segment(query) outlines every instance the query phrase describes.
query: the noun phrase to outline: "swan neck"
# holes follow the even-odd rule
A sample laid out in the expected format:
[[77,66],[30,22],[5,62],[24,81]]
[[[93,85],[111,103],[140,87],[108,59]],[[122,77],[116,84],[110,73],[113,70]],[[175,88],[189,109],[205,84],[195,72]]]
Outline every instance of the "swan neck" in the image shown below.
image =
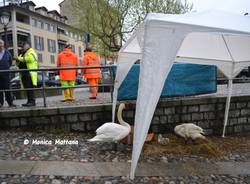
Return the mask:
[[124,109],[124,107],[119,107],[117,115],[118,121],[121,125],[126,125],[124,126],[130,127],[130,125],[126,122],[124,121],[122,117],[122,113]]

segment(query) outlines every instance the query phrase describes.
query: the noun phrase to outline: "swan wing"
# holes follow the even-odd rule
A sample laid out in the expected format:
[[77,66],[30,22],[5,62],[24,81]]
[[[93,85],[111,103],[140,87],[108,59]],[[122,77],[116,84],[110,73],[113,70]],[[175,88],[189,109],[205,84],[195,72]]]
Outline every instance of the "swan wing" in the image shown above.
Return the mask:
[[185,126],[181,125],[177,125],[179,126],[176,126],[174,131],[175,131],[176,134],[180,136],[185,138],[186,136]]
[[119,131],[122,127],[121,125],[114,123],[105,123],[96,130],[96,134],[110,133],[115,132],[119,132]]
[[119,124],[113,123],[106,123],[104,124],[96,130],[97,137],[98,136],[102,135],[102,137],[104,137],[112,139],[115,141],[124,138],[124,136],[127,136],[129,132],[128,128],[123,126]]
[[106,122],[108,123],[105,123],[99,127],[98,128],[97,130],[96,128],[96,134],[100,134],[101,132],[105,131],[105,128],[106,130],[109,126],[113,126],[110,124],[114,124],[110,122]]
[[193,130],[191,131],[203,132],[203,129],[200,127],[192,123],[188,123],[190,124],[187,124],[188,129]]

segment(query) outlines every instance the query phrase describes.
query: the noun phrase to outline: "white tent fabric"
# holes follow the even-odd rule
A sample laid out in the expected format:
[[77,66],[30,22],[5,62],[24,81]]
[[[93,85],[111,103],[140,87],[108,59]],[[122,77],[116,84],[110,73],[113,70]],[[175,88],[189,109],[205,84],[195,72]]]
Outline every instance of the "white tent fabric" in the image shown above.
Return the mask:
[[135,62],[142,57],[142,52],[141,47],[142,49],[143,40],[142,42],[144,31],[144,24],[141,24],[134,34],[132,36],[121,49],[118,56],[118,61],[116,75],[114,88],[113,97],[113,101],[112,118],[112,122],[114,122],[115,118],[115,112],[117,101],[117,97],[118,89],[127,75],[129,71]]
[[[165,81],[172,67],[174,61],[178,61],[197,64],[215,65],[231,80],[245,67],[250,65],[250,18],[242,16],[219,11],[207,11],[202,13],[194,13],[179,15],[149,14],[144,22],[123,47],[119,53],[117,68],[117,74],[115,80],[113,110],[113,121],[117,97],[117,91],[122,83],[133,64],[136,60],[141,59],[141,64],[137,99],[135,120],[134,139],[130,178],[134,179],[136,167],[149,127]],[[224,130],[226,126],[232,88],[232,84],[230,82],[225,114]]]

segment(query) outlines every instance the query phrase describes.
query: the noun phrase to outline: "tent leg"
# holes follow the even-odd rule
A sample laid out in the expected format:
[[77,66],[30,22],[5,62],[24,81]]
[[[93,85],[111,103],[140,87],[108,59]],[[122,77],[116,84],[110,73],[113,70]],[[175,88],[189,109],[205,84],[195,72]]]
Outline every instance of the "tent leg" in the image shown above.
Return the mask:
[[117,101],[117,96],[118,90],[115,88],[114,87],[113,95],[112,110],[112,121],[114,124],[115,120],[115,116]]
[[224,138],[225,136],[226,128],[228,121],[228,117],[230,106],[231,97],[232,93],[232,87],[233,83],[232,79],[229,79],[228,84],[228,94],[226,102],[226,105],[224,117],[224,124],[222,137]]

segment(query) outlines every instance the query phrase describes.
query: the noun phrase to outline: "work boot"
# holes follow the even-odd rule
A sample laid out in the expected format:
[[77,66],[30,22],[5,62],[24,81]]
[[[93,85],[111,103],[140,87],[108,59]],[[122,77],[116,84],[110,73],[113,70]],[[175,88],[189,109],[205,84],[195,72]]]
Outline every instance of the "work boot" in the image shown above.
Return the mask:
[[16,105],[12,103],[8,105],[10,106],[8,107],[12,108],[16,107]]
[[64,89],[63,91],[64,97],[63,101],[62,99],[61,102],[65,102],[70,100],[70,93],[69,89]]
[[33,102],[29,102],[25,104],[22,104],[23,107],[33,107],[37,105]]
[[96,99],[97,98],[97,94],[96,93],[92,93],[92,96],[88,98],[91,99]]

